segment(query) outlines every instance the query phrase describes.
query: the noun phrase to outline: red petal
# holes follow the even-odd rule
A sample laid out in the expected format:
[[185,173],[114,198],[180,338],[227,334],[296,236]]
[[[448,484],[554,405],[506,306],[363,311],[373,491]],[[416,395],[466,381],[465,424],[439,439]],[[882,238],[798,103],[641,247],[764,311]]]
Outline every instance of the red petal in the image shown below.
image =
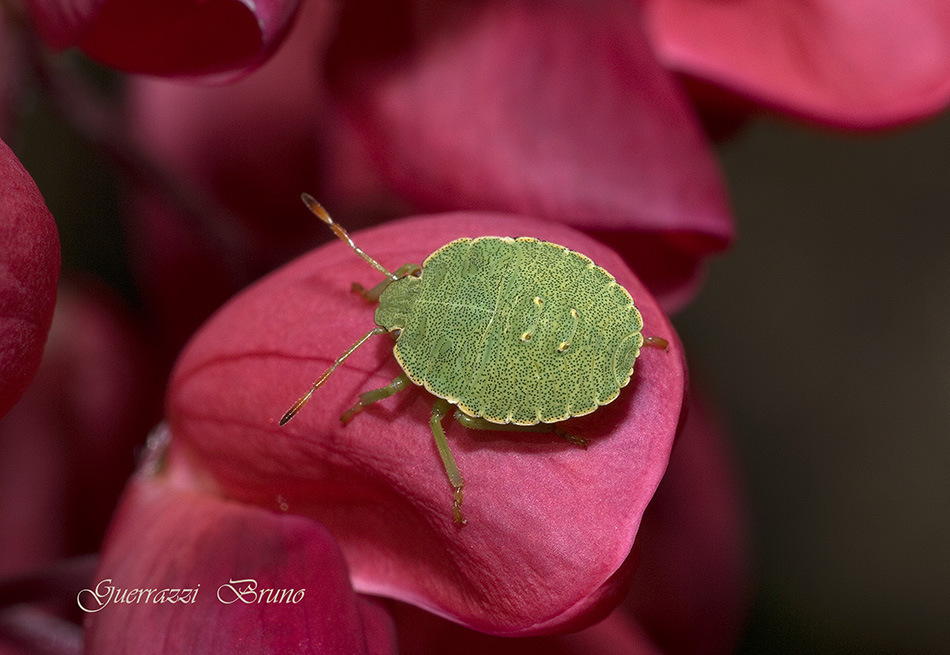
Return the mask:
[[648,245],[635,252],[660,248],[665,255],[656,260],[628,259],[652,289],[664,290],[695,281],[703,257],[728,245],[733,229],[718,168],[699,126],[668,72],[657,63],[644,35],[634,3],[602,3],[591,9],[582,2],[479,2],[470,14],[447,13],[433,28],[424,32],[416,49],[401,48],[394,41],[405,36],[395,18],[384,14],[377,25],[366,23],[367,10],[358,3],[348,3],[335,53],[334,80],[391,185],[425,209],[490,209],[540,216],[604,234],[630,232],[648,235]]
[[330,527],[344,548],[358,590],[405,600],[479,630],[501,634],[528,634],[580,628],[605,615],[618,602],[629,570],[625,563],[645,507],[662,476],[679,418],[685,376],[681,349],[669,323],[651,297],[618,256],[603,245],[561,224],[510,216],[461,214],[400,220],[356,235],[362,247],[390,267],[418,261],[455,237],[486,235],[532,235],[585,253],[614,274],[631,293],[643,315],[647,334],[670,339],[670,352],[647,348],[638,362],[633,381],[615,402],[573,422],[572,430],[593,441],[586,451],[547,435],[470,432],[446,420],[450,443],[466,480],[466,527],[459,529],[451,520],[451,489],[437,455],[429,426],[432,398],[417,387],[372,407],[342,428],[338,417],[364,391],[386,385],[400,372],[387,338],[379,338],[349,359],[290,424],[278,429],[276,420],[328,365],[373,324],[373,309],[349,291],[351,281],[373,284],[381,278],[340,242],[318,249],[265,279],[228,304],[200,331],[179,360],[170,385],[168,414],[176,443],[209,470],[224,493],[241,500],[272,506],[280,494],[294,512],[315,517]]
[[6,145],[0,140],[0,243],[4,244],[0,252],[0,417],[17,402],[39,366],[53,313],[60,266],[60,250],[56,226],[33,180]]
[[[89,613],[86,619],[86,652],[109,653],[260,653],[267,652],[338,653],[395,653],[391,621],[352,591],[343,557],[329,532],[315,522],[300,517],[281,515],[172,486],[165,480],[134,478],[115,519],[91,588],[80,592],[77,600]],[[195,590],[190,602],[164,603],[154,601],[166,589]],[[298,600],[274,602],[275,597],[264,590],[292,590],[279,598]],[[112,592],[108,597],[109,586],[121,590],[155,590],[150,594]],[[254,580],[254,593],[244,593]]]
[[787,2],[783,0],[736,0],[729,2],[702,0],[659,0],[647,4],[655,47],[668,66],[723,86],[777,110],[845,128],[869,128],[887,126],[931,115],[946,107],[950,98],[950,5],[943,0],[908,0],[898,3],[887,0],[820,0],[809,2]]
[[29,0],[29,6],[40,33],[49,44],[58,49],[77,46],[94,58],[110,66],[131,72],[173,76],[195,76],[250,70],[264,61],[283,40],[301,0],[105,0]]

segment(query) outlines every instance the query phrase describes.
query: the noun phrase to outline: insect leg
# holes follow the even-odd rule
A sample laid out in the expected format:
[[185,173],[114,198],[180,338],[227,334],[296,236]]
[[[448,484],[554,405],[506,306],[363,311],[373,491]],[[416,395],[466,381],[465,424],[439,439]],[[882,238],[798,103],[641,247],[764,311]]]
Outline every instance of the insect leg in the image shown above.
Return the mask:
[[462,514],[463,493],[464,481],[449,447],[441,422],[451,409],[450,403],[443,399],[438,399],[433,406],[430,424],[437,448],[450,483],[454,488],[453,511],[453,519],[457,525],[465,525],[467,521]]
[[588,439],[575,435],[570,434],[565,431],[559,425],[552,425],[552,432],[560,438],[566,440],[575,445],[581,448],[586,449],[589,443]]
[[470,416],[460,410],[456,410],[455,419],[466,428],[479,430],[498,431],[537,432],[551,433],[576,445],[586,449],[589,443],[587,439],[568,433],[557,424],[543,423],[532,425],[501,424],[488,421],[483,418]]
[[665,339],[660,337],[652,336],[648,336],[644,338],[643,345],[661,349],[665,351],[668,350],[669,342]]
[[345,425],[357,414],[365,409],[368,405],[393,395],[406,388],[411,383],[407,375],[401,374],[393,380],[390,384],[378,389],[365,392],[360,395],[359,400],[355,405],[344,412],[340,418],[341,422]]

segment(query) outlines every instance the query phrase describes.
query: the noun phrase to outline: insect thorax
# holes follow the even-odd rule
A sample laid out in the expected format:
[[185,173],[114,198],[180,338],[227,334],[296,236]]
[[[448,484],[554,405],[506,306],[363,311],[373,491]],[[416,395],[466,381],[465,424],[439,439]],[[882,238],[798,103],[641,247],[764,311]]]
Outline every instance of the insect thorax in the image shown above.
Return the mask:
[[375,313],[375,322],[380,326],[391,332],[395,330],[402,330],[407,324],[408,318],[412,312],[420,290],[420,278],[413,275],[408,275],[390,283],[380,297],[379,304]]

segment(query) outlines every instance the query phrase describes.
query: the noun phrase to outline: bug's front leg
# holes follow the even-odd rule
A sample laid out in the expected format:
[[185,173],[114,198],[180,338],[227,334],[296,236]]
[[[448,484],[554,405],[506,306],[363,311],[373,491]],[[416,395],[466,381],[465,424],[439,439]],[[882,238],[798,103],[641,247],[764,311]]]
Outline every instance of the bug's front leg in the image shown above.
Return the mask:
[[410,383],[409,377],[404,374],[399,374],[390,384],[378,389],[365,392],[361,394],[358,402],[352,407],[346,410],[340,417],[341,422],[345,425],[357,414],[363,411],[368,405],[393,395],[405,389]]
[[453,510],[453,518],[456,524],[464,526],[467,522],[462,513],[464,481],[449,447],[442,425],[442,421],[451,409],[450,403],[443,399],[438,399],[433,406],[430,424],[437,448],[450,483],[454,487]]

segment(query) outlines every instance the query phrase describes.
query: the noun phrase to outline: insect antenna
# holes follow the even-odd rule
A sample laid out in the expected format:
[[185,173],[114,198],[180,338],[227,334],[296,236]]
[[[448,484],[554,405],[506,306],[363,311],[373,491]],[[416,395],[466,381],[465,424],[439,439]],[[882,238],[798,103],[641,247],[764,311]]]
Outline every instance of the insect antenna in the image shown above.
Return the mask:
[[322,205],[307,193],[302,193],[301,198],[310,211],[328,225],[335,235],[350,246],[354,251],[358,255],[378,271],[393,281],[399,279],[396,275],[384,267],[366,253],[358,246],[354,242],[346,230],[332,219]]
[[310,390],[294,403],[294,404],[283,416],[279,422],[279,426],[283,426],[292,419],[303,406],[309,401],[313,394],[329,377],[340,364],[356,350],[372,337],[387,332],[384,328],[377,326],[364,335],[342,355],[334,361],[330,368],[321,375],[313,384]]

